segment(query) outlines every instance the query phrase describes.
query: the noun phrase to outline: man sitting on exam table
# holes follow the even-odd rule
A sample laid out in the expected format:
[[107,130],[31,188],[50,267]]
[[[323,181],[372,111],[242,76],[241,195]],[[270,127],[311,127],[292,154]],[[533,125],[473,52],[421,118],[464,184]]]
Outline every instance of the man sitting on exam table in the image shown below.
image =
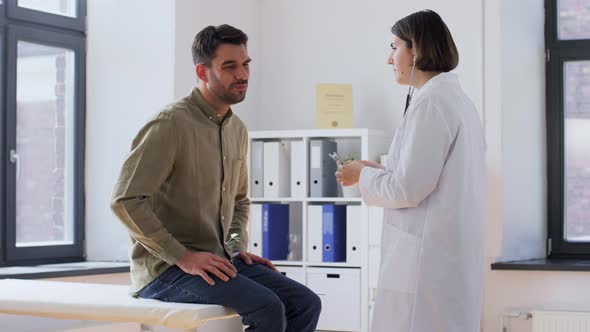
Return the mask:
[[164,301],[222,305],[236,310],[249,331],[274,331],[310,332],[315,330],[321,309],[321,302],[318,296],[306,287],[278,273],[270,261],[247,252],[247,227],[250,202],[248,197],[247,160],[248,133],[244,124],[229,107],[244,100],[248,86],[250,59],[247,49],[248,38],[244,32],[229,25],[207,26],[198,33],[193,42],[192,52],[198,83],[189,95],[167,106],[141,129],[133,141],[131,151],[124,163],[114,191],[112,209],[127,228],[131,237],[131,268],[132,292],[140,297]]

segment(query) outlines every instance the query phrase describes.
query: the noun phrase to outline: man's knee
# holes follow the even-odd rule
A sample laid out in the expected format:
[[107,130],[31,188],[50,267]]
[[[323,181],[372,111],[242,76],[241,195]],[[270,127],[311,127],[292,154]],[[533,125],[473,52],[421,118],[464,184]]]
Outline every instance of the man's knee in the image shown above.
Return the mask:
[[268,301],[266,306],[264,310],[268,315],[276,318],[280,317],[284,319],[286,315],[285,314],[286,309],[285,306],[281,300],[276,296],[273,299]]
[[273,296],[269,296],[259,303],[258,302],[259,307],[248,317],[248,320],[263,331],[267,329],[270,331],[283,331],[287,328],[287,323],[284,304],[274,293]]
[[317,294],[312,291],[309,291],[306,297],[306,303],[305,307],[307,308],[307,312],[313,317],[318,317],[320,314],[322,308],[322,304],[321,299]]
[[317,313],[318,317],[320,313],[322,308],[322,303],[321,299],[316,293],[312,292],[311,291],[310,301],[309,299],[310,304],[309,305],[311,309],[312,307],[313,312]]

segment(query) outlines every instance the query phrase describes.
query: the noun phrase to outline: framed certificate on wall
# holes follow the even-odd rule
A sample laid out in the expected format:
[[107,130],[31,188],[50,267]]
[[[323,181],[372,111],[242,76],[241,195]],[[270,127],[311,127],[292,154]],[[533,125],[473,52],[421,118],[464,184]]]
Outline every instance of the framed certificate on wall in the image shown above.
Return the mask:
[[316,88],[316,126],[319,128],[353,128],[353,111],[352,88],[352,84],[318,84]]

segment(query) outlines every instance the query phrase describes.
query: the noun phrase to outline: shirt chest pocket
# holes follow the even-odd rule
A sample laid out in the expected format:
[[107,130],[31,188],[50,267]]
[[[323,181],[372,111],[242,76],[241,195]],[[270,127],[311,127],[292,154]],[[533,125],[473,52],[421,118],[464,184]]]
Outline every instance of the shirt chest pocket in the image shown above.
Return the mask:
[[229,183],[230,191],[233,195],[237,192],[240,181],[241,172],[243,161],[242,159],[234,159],[229,161]]

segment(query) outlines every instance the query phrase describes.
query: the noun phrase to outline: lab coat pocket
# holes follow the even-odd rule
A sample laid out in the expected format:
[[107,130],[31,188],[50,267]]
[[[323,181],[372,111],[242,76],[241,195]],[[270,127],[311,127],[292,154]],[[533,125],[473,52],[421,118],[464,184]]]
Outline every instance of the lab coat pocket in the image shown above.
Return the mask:
[[419,240],[417,237],[401,230],[395,226],[385,222],[383,225],[382,254],[379,282],[379,288],[392,291],[405,292],[415,292],[418,272]]

